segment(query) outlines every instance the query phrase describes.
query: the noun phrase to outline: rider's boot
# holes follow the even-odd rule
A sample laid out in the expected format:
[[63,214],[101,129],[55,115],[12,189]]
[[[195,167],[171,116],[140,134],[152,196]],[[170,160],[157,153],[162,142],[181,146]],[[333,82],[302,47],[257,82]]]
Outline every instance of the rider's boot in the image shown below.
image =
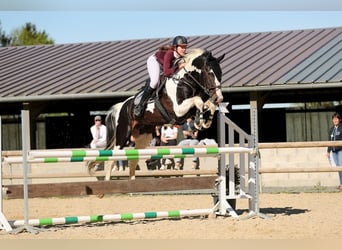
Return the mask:
[[146,86],[140,100],[139,104],[134,107],[134,116],[139,117],[141,117],[143,114],[145,107],[145,105],[152,94],[154,90],[154,89],[149,86]]

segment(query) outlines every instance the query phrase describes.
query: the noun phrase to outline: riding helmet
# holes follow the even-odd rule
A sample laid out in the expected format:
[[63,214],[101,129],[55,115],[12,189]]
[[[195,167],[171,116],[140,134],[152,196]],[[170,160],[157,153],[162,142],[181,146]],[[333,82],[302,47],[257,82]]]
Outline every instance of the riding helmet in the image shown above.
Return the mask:
[[179,45],[186,44],[188,43],[186,37],[182,36],[176,36],[173,40],[173,46],[177,46]]

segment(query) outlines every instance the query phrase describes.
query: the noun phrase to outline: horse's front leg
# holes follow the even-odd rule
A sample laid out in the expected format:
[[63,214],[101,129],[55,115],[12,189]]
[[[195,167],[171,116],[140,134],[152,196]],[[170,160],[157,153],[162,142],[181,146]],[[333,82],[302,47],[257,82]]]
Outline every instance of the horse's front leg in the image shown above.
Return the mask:
[[184,116],[192,107],[196,107],[197,109],[195,120],[195,125],[196,129],[201,130],[206,126],[204,125],[206,121],[204,117],[204,114],[205,110],[211,109],[213,107],[207,107],[203,102],[201,98],[197,96],[184,100],[180,105],[175,104],[174,107],[175,114],[179,117]]
[[188,113],[191,108],[195,106],[200,112],[203,112],[204,104],[201,98],[197,96],[184,100],[180,105],[176,105],[178,104],[174,103],[174,111],[177,117],[181,117]]
[[204,106],[205,112],[209,112],[208,118],[207,116],[206,118],[204,114],[204,120],[202,124],[203,128],[207,129],[208,128],[211,126],[215,111],[216,111],[216,106],[209,98],[204,104]]
[[203,105],[203,107],[202,111],[199,109],[198,108],[196,113],[195,120],[195,127],[199,130],[201,130],[209,128],[211,126],[215,111],[216,111],[216,106],[211,100],[207,100]]

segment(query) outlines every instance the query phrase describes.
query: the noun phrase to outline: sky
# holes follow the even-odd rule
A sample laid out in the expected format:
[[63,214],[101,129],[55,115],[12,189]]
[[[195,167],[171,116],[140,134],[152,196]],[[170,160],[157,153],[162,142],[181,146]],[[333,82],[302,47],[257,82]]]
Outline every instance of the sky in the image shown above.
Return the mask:
[[318,28],[342,27],[342,1],[338,0],[295,0],[280,1],[270,0],[175,0],[171,1],[153,0],[127,0],[123,1],[99,0],[61,0],[57,1],[41,0],[0,0],[0,19],[2,31],[8,35],[15,29],[22,27],[25,23],[30,22],[40,31],[45,31],[58,44],[105,41],[127,40],[157,38],[171,38],[177,35],[191,36],[220,35],[256,32],[281,31]]

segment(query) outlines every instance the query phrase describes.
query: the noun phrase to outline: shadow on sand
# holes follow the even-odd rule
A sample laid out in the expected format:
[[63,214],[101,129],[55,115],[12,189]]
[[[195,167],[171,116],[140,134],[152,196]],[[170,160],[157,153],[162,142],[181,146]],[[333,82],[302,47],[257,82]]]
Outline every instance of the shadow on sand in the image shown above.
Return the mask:
[[[279,208],[275,207],[268,207],[266,208],[261,208],[259,209],[260,213],[270,215],[286,215],[288,216],[293,215],[306,213],[310,211],[311,210],[305,209],[298,209],[291,207],[283,207]],[[237,212],[239,215],[244,213],[248,213],[248,210],[241,210],[237,209]]]

